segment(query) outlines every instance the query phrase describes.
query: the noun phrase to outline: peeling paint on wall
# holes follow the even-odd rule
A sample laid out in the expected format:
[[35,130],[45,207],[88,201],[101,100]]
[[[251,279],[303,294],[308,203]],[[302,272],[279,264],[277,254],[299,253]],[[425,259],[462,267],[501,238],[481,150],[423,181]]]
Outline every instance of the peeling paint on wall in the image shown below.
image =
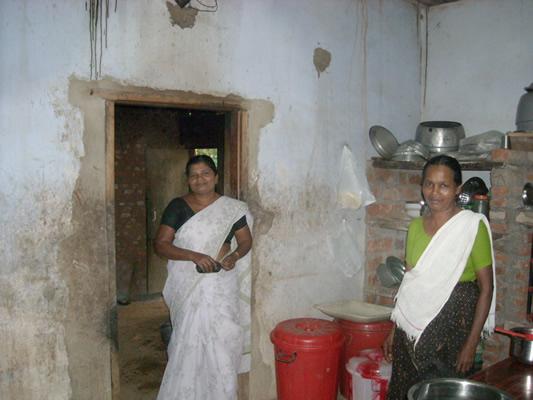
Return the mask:
[[179,5],[168,2],[166,2],[167,8],[170,14],[170,21],[173,26],[178,25],[181,29],[192,28],[196,21],[196,17],[198,14],[198,10],[190,7],[181,8]]
[[68,371],[69,365],[65,325],[71,292],[60,265],[58,246],[72,231],[70,198],[79,166],[79,155],[84,152],[80,145],[81,120],[77,110],[67,104],[66,91],[51,87],[44,95],[51,106],[47,111],[49,120],[54,120],[55,134],[44,141],[37,135],[23,145],[27,152],[34,146],[40,150],[24,160],[23,168],[19,170],[16,162],[12,162],[9,169],[2,169],[6,176],[18,174],[19,183],[8,188],[13,200],[3,208],[4,213],[0,221],[3,228],[0,237],[0,242],[4,245],[2,255],[2,271],[0,278],[0,316],[0,337],[5,338],[0,343],[0,399],[66,399],[71,397],[71,383]]
[[329,66],[331,62],[331,53],[323,48],[318,47],[314,49],[313,62],[317,71],[319,78],[321,73],[325,71]]
[[[243,143],[249,170],[250,179],[243,184],[249,186],[245,198],[256,220],[253,234],[255,243],[260,244],[271,228],[274,221],[274,214],[264,207],[255,183],[257,171],[257,160],[260,130],[272,122],[274,115],[273,103],[255,99],[249,100],[232,94],[223,98],[210,95],[179,91],[158,91],[144,87],[122,86],[108,79],[97,82],[88,82],[71,78],[70,87],[70,101],[82,111],[84,118],[84,141],[87,155],[82,160],[80,175],[73,197],[73,223],[77,228],[74,234],[61,244],[62,265],[76,267],[68,275],[69,286],[75,295],[70,300],[69,314],[77,311],[80,315],[67,325],[67,340],[70,374],[73,378],[72,387],[74,399],[86,396],[81,379],[92,381],[101,380],[102,371],[98,371],[100,378],[89,376],[81,371],[86,364],[85,360],[91,358],[94,365],[101,365],[100,357],[109,356],[112,336],[106,337],[112,308],[107,307],[115,302],[114,295],[109,289],[111,276],[105,259],[106,249],[105,234],[101,231],[105,225],[104,195],[101,184],[105,174],[104,161],[104,138],[101,133],[104,115],[104,100],[98,96],[99,90],[113,91],[125,95],[132,93],[141,96],[159,96],[160,100],[166,98],[183,103],[189,101],[211,105],[218,104],[234,104],[248,113],[247,143]],[[270,367],[262,374],[250,378],[252,387],[262,387],[273,382]],[[253,286],[257,283],[258,271],[263,260],[253,253]],[[96,301],[84,301],[96,293]],[[253,340],[257,349],[258,334],[254,334]],[[258,332],[257,322],[255,318],[253,332]],[[94,322],[92,326],[87,326],[89,319]],[[91,243],[90,249],[86,245],[87,241]],[[107,390],[104,384],[100,390]],[[96,194],[94,199],[89,193]],[[103,266],[95,269],[95,265]],[[87,354],[92,349],[93,354]]]

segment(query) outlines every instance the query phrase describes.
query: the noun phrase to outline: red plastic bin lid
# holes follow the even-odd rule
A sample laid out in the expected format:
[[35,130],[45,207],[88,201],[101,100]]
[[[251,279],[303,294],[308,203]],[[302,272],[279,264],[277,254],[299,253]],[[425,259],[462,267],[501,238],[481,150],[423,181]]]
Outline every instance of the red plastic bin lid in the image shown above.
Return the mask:
[[342,331],[338,324],[327,320],[312,318],[297,318],[283,321],[277,324],[270,336],[273,343],[278,345],[282,344],[295,346],[301,348],[326,348],[340,346],[344,340],[344,336]]
[[383,379],[387,380],[390,379],[390,365],[388,365],[383,362],[369,361],[362,362],[357,368],[357,372],[360,373],[363,378],[368,379]]
[[357,322],[341,319],[335,319],[338,323],[344,330],[351,331],[367,331],[371,332],[382,331],[390,331],[393,325],[393,322],[389,320],[370,322]]

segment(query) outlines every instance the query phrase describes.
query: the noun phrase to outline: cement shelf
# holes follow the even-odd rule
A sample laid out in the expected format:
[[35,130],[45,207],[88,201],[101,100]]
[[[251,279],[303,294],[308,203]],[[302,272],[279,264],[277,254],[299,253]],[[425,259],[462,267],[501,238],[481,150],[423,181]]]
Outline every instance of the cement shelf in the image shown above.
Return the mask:
[[367,218],[367,223],[373,226],[378,226],[379,228],[395,230],[403,231],[407,232],[409,224],[411,220],[410,218],[403,219],[395,218]]
[[[411,170],[421,170],[425,164],[425,161],[407,162],[409,161],[396,161],[388,160],[378,157],[372,157],[371,159],[373,167],[377,168]],[[488,171],[503,166],[503,162],[487,160],[479,160],[477,161],[460,161],[460,164],[463,170],[478,171]]]

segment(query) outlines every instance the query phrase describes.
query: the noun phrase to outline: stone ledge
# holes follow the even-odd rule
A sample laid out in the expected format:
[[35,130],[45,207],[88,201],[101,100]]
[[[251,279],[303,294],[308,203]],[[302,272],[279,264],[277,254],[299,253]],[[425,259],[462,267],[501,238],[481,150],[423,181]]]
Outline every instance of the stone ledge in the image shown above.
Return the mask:
[[517,222],[524,225],[529,227],[533,227],[533,209],[522,209],[518,214],[516,217],[516,222]]
[[[415,162],[386,160],[378,157],[373,157],[371,160],[373,168],[393,169],[408,170],[421,170],[425,164],[425,161],[417,161]],[[463,170],[475,170],[473,171],[485,170],[489,171],[494,168],[501,167],[503,164],[502,160],[481,160],[477,161],[460,161],[460,164]],[[499,149],[498,150],[510,151],[511,150]]]
[[367,223],[370,225],[385,229],[404,231],[408,231],[408,226],[411,220],[411,219],[386,218],[373,218],[371,219],[367,219]]

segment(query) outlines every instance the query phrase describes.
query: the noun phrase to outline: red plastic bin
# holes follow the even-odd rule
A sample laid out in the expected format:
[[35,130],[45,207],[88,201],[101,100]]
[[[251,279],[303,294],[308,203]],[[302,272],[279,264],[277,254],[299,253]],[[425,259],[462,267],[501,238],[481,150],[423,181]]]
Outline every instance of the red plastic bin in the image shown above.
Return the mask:
[[380,348],[389,334],[393,326],[392,321],[362,322],[354,322],[337,318],[336,322],[340,327],[345,337],[345,341],[341,352],[340,363],[341,367],[340,376],[340,393],[347,399],[351,399],[351,382],[352,378],[350,373],[346,370],[345,366],[352,357],[357,356],[362,350]]
[[344,336],[338,323],[325,320],[312,318],[299,318],[280,322],[271,333],[271,340],[274,345],[277,392],[278,400],[335,400],[337,396],[338,374],[341,348],[344,340]]

